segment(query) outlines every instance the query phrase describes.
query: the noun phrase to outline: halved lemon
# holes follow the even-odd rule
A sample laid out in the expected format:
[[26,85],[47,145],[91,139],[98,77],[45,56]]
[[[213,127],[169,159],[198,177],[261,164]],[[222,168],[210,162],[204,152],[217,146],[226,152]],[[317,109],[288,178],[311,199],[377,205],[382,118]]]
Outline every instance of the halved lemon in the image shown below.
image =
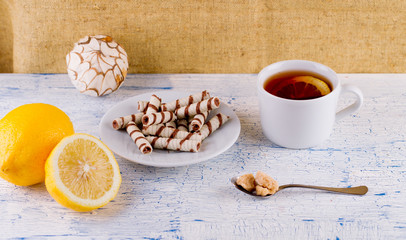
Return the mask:
[[329,85],[325,82],[319,79],[312,76],[296,76],[282,81],[273,88],[271,94],[284,98],[291,99],[299,99],[301,100],[317,98],[326,95],[331,92]]
[[113,154],[106,145],[96,138],[90,135],[81,133],[76,133],[61,140],[52,151],[47,160],[45,166],[45,181],[46,187],[51,196],[59,203],[68,208],[78,211],[90,211],[102,207],[115,198],[118,192],[121,182],[121,176],[119,167]]

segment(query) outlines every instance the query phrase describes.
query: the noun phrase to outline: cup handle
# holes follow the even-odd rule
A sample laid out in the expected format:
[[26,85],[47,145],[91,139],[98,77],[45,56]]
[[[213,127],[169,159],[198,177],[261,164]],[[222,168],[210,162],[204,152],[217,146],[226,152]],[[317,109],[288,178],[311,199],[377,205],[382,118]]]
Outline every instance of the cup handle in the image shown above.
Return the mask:
[[363,103],[363,95],[361,90],[357,87],[353,85],[342,85],[342,91],[341,93],[347,92],[351,92],[356,95],[357,98],[355,102],[347,107],[336,113],[336,121],[340,120],[340,119],[353,113],[360,109]]

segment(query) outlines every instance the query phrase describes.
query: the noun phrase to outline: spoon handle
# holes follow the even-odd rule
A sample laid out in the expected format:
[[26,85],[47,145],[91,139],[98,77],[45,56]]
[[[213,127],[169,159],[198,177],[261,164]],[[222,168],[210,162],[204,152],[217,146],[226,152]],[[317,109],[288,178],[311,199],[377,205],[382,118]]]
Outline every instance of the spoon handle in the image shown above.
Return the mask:
[[304,188],[318,189],[332,192],[336,192],[350,194],[359,195],[363,195],[367,193],[368,192],[368,188],[365,186],[361,186],[345,188],[324,187],[320,186],[304,185],[300,184],[285,184],[287,185],[283,185],[279,186],[279,190],[283,190],[282,189],[295,187]]

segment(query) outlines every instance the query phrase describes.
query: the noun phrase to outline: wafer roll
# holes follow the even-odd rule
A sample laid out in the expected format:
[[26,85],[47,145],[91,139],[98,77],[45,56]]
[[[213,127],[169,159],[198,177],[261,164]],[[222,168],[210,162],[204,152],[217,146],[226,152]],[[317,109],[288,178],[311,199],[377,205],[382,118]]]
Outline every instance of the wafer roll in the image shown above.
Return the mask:
[[138,101],[138,111],[144,113],[146,112],[149,102],[147,101]]
[[183,107],[177,109],[176,108],[175,113],[179,120],[180,119],[184,118],[212,110],[217,108],[220,106],[220,102],[219,98],[215,97],[212,97],[212,98],[199,102]]
[[159,111],[161,104],[161,99],[155,95],[153,94],[151,97],[146,110],[145,114],[155,113]]
[[197,114],[196,114],[190,122],[189,125],[189,130],[190,132],[195,131],[193,132],[199,131],[204,124],[209,114],[209,111],[206,112]]
[[[158,127],[165,127],[165,124],[154,124],[152,125],[149,126],[153,126],[160,128]],[[146,128],[150,127],[148,126],[144,126],[143,124],[142,129],[143,132]]]
[[176,129],[177,127],[176,122],[174,121],[169,122],[165,123],[165,126],[168,127]]
[[162,104],[161,109],[162,107],[162,111],[173,111],[178,108],[192,104],[198,102],[205,100],[210,98],[210,95],[206,90],[202,92],[194,94],[184,98],[178,99],[174,101],[167,103]]
[[136,125],[134,122],[130,121],[127,125],[126,130],[127,132],[138,147],[140,151],[144,154],[148,154],[152,152],[152,148],[151,144],[147,141],[141,131]]
[[185,119],[179,119],[176,121],[177,125],[177,130],[178,128],[181,132],[182,131],[188,132],[188,121]]
[[226,122],[228,121],[229,117],[221,113],[219,113],[208,121],[206,124],[204,124],[202,128],[199,132],[201,135],[203,140],[210,135],[219,128]]
[[117,118],[113,120],[112,125],[115,130],[116,128],[116,130],[125,128],[127,124],[131,121],[135,123],[136,124],[140,124],[142,120],[143,113],[136,113],[138,114],[134,114],[122,117]]
[[200,148],[201,144],[201,142],[200,141],[180,139],[168,138],[159,137],[147,136],[146,138],[154,148],[159,149],[164,149],[181,151],[192,152],[198,152]]
[[167,112],[160,112],[147,114],[142,117],[142,122],[144,126],[150,126],[148,125],[159,124],[174,121],[177,119],[174,113],[166,111]]
[[200,134],[196,133],[191,133],[183,131],[169,127],[161,126],[161,127],[154,125],[150,125],[150,126],[143,128],[142,133],[145,135],[151,135],[168,138],[172,138],[188,140],[192,140],[201,141],[202,138]]

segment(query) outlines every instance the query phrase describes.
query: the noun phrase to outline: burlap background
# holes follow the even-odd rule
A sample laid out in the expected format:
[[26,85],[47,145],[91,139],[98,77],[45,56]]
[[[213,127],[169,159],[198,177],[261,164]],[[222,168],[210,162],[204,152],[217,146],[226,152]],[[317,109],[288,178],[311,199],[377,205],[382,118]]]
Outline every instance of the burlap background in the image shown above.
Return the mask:
[[0,57],[0,72],[13,72],[13,33],[11,20],[11,16],[10,12],[9,5],[4,3],[0,0]]
[[255,73],[265,66],[276,61],[288,59],[306,59],[320,62],[328,65],[338,72],[406,72],[406,39],[404,35],[406,23],[406,0],[247,0],[202,0],[198,1],[190,0],[104,0],[94,1],[64,0],[0,0],[0,72],[35,73],[39,72],[56,73],[66,73],[65,55],[71,50],[73,43],[85,35],[100,34],[109,34],[124,47],[129,55],[130,73]]

